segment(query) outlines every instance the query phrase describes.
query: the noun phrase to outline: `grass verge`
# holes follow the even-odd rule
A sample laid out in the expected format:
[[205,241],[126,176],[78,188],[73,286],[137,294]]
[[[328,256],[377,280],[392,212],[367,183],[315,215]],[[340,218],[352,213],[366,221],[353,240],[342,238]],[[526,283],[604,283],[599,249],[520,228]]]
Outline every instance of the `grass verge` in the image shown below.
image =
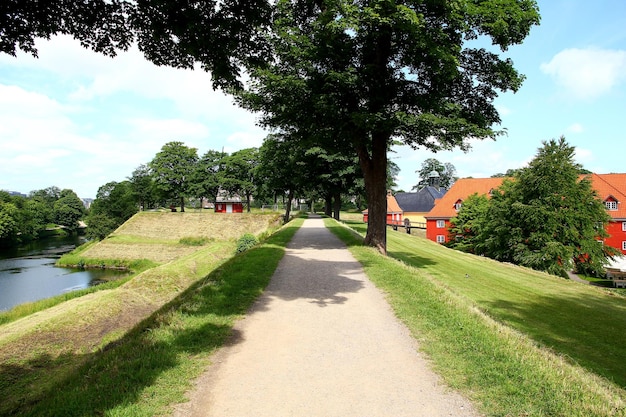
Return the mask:
[[[373,249],[362,246],[360,235],[328,218],[326,225],[348,245],[355,258],[362,263],[369,278],[386,293],[395,313],[408,327],[432,361],[434,368],[450,386],[461,391],[476,403],[480,411],[490,416],[626,416],[625,391],[617,385],[578,365],[557,350],[536,339],[538,328],[529,337],[527,329],[517,330],[494,307],[491,300],[479,300],[489,294],[504,301],[511,296],[499,286],[512,286],[512,293],[525,288],[524,293],[517,296],[517,306],[509,305],[509,310],[515,311],[538,308],[537,297],[528,287],[515,287],[513,281],[501,282],[500,274],[509,274],[519,269],[517,279],[535,280],[534,272],[507,266],[476,257],[470,257],[401,233],[389,233],[388,250],[391,256],[401,258],[402,262],[379,254]],[[482,272],[490,279],[482,284],[465,277],[463,271],[469,271],[476,279]],[[549,286],[561,284],[567,287],[570,283],[540,275]],[[562,316],[567,315],[567,309],[558,298],[552,300]],[[590,333],[580,344],[586,343],[593,337]],[[581,323],[569,322],[569,326],[580,327]],[[362,233],[366,226],[355,223]],[[552,339],[559,335],[549,334]],[[585,300],[576,298],[579,303]]]
[[[74,362],[80,365],[57,375],[53,382],[49,372],[38,372],[38,378],[47,380],[32,380],[28,383],[18,383],[20,391],[15,392],[16,380],[29,374],[26,367],[48,366],[49,355],[44,352],[31,362],[23,364],[0,364],[0,397],[18,399],[0,404],[0,415],[47,416],[144,416],[169,415],[173,404],[185,401],[184,394],[209,362],[211,353],[224,343],[235,321],[243,315],[265,287],[284,253],[284,247],[303,222],[302,218],[291,222],[257,246],[232,258],[215,269],[207,271],[204,277],[120,338],[87,353],[68,353],[58,357],[52,362]],[[190,264],[199,265],[200,259],[186,259],[186,269],[179,272],[173,263],[162,274],[169,275],[187,271]],[[159,282],[159,276],[145,278],[155,284]],[[33,390],[33,383],[46,388]]]

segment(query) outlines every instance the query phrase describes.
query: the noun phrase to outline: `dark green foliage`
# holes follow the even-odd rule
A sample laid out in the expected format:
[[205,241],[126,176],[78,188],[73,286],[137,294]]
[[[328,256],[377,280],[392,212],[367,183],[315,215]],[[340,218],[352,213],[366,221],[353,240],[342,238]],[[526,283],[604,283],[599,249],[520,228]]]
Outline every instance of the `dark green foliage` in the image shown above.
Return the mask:
[[193,175],[193,193],[198,197],[202,197],[206,198],[210,201],[215,202],[222,182],[222,177],[224,174],[224,160],[227,156],[226,153],[213,150],[208,150],[197,162]]
[[536,3],[530,0],[507,0],[495,2],[462,1],[451,3],[414,1],[400,2],[383,0],[366,2],[324,2],[320,4],[280,1],[276,2],[275,22],[268,37],[277,59],[269,65],[251,69],[250,90],[238,97],[243,106],[261,113],[261,123],[293,133],[291,138],[313,143],[330,154],[350,152],[357,157],[364,177],[370,213],[370,219],[366,242],[385,252],[386,238],[386,207],[387,151],[395,141],[417,148],[426,148],[434,151],[468,147],[467,138],[495,138],[501,133],[492,128],[501,121],[492,101],[500,91],[518,90],[524,77],[516,71],[511,60],[485,50],[472,48],[466,40],[486,36],[503,50],[522,41],[539,19]]
[[[479,235],[474,238],[474,251],[501,261],[509,262],[548,272],[555,275],[566,276],[566,271],[573,269],[592,275],[602,275],[608,257],[617,252],[612,248],[598,242],[607,235],[605,231],[609,218],[604,206],[594,191],[588,178],[580,176],[580,166],[574,162],[574,149],[561,137],[558,141],[552,140],[545,142],[527,168],[520,169],[513,180],[505,180],[501,188],[493,193],[486,215],[479,222],[480,226]],[[465,203],[460,212],[465,218],[471,214],[464,214]]]
[[220,176],[221,180],[221,188],[230,193],[245,196],[247,204],[247,211],[250,212],[250,203],[252,195],[256,190],[255,174],[256,168],[259,163],[259,150],[256,148],[248,148],[235,152],[230,155],[223,158],[222,163],[223,174]]
[[128,179],[136,202],[140,209],[143,210],[154,207],[157,200],[157,197],[155,188],[154,177],[149,166],[145,164],[142,164],[136,168]]
[[447,246],[470,253],[474,253],[477,242],[482,230],[483,224],[486,219],[487,211],[489,207],[489,201],[487,197],[483,195],[473,194],[464,201],[457,217],[451,219],[451,226],[449,230],[450,236],[450,240]]
[[153,177],[156,188],[165,198],[178,200],[181,208],[181,212],[185,212],[185,197],[191,196],[192,192],[192,179],[198,158],[196,149],[187,147],[183,142],[173,141],[165,144],[149,164]]
[[86,211],[83,203],[73,191],[65,189],[61,191],[60,198],[54,203],[53,210],[54,219],[56,224],[63,226],[72,234],[78,227],[78,221],[84,217]]
[[259,243],[258,239],[252,234],[248,233],[245,234],[239,238],[237,242],[236,253],[239,253],[244,252],[253,247]]

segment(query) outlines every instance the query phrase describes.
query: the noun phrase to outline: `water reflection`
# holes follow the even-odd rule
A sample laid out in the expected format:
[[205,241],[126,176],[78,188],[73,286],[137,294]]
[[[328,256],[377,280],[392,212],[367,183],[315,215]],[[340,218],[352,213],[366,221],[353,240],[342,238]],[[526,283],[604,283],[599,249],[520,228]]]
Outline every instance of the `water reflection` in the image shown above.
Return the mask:
[[121,277],[126,273],[117,271],[101,270],[83,270],[67,268],[59,268],[54,266],[55,262],[61,255],[70,251],[85,241],[83,237],[69,237],[49,239],[35,242],[20,247],[0,250],[0,311],[9,309],[22,303],[34,301],[74,290],[86,288],[104,281]]

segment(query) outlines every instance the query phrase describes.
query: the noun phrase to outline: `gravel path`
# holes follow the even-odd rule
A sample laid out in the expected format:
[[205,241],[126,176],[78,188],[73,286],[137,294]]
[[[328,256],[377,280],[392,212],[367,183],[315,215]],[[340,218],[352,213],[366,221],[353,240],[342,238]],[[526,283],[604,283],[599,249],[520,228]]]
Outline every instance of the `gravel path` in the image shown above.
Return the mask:
[[408,416],[477,416],[470,403],[441,384],[416,346],[408,331],[395,317],[380,291],[368,280],[359,264],[340,241],[325,228],[320,218],[309,218],[294,236],[266,291],[257,301],[250,312],[235,328],[231,343],[215,355],[213,364],[198,381],[195,390],[189,394],[190,402],[180,405],[174,415],[178,417],[201,416],[237,417],[288,416],[391,416],[395,417]]

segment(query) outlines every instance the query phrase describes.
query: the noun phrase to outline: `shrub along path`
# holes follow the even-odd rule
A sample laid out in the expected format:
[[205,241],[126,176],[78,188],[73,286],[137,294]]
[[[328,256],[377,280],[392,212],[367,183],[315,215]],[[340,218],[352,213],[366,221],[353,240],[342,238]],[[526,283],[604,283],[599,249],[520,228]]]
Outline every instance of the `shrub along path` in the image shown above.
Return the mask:
[[417,348],[407,329],[395,318],[383,295],[366,277],[361,266],[338,239],[327,230],[321,218],[309,218],[293,238],[266,291],[256,302],[247,317],[239,322],[228,345],[217,353],[211,366],[198,381],[188,403],[180,404],[174,416],[343,416],[473,416],[478,415],[467,400],[443,386]]

